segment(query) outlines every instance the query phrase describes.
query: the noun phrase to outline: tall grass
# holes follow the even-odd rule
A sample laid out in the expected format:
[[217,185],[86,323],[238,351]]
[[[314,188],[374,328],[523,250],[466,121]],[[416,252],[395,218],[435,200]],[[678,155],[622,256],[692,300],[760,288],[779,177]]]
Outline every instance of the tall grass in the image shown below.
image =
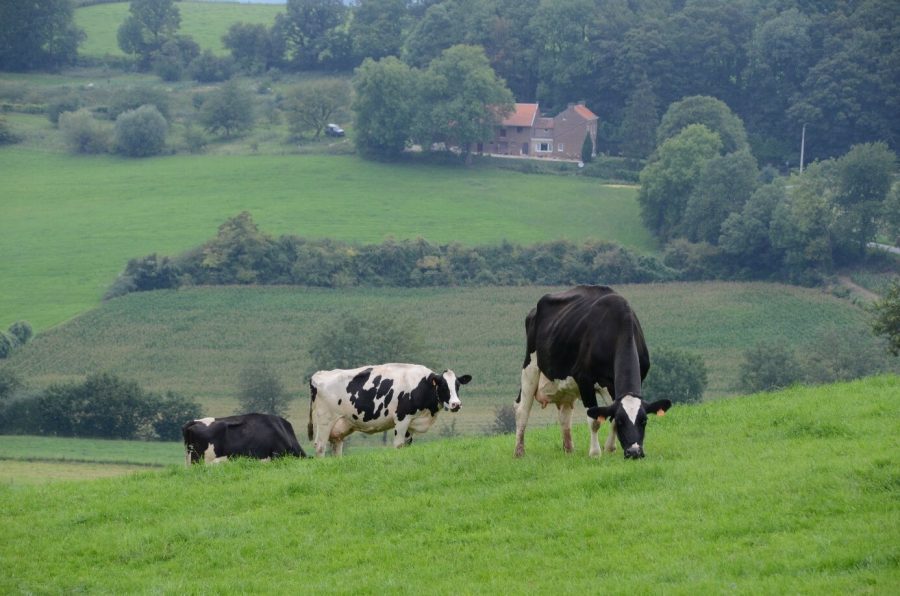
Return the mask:
[[525,458],[512,458],[513,437],[457,439],[336,459],[232,462],[218,466],[175,467],[120,478],[29,487],[0,485],[0,558],[3,562],[1,592],[356,593],[616,593],[737,594],[894,593],[900,582],[900,481],[895,456],[900,445],[896,398],[900,385],[896,376],[847,384],[789,391],[676,408],[649,423],[646,460],[625,461],[619,452],[594,461],[583,455],[587,438],[584,424],[574,430],[578,455],[563,455],[556,428],[529,432]]
[[346,156],[183,156],[131,160],[108,156],[80,157],[8,148],[0,149],[0,177],[3,181],[0,277],[5,283],[0,298],[0,328],[25,318],[40,332],[93,306],[129,259],[151,253],[174,254],[198,245],[215,235],[218,226],[227,218],[248,209],[262,229],[271,233],[366,242],[422,237],[434,242],[495,243],[505,239],[523,244],[564,238],[573,240],[594,239],[614,241],[640,251],[653,251],[654,240],[640,224],[634,189],[611,188],[583,178],[531,176],[489,169],[380,164]]
[[[202,49],[209,49],[219,54],[227,53],[221,39],[233,23],[241,22],[271,26],[274,22],[277,15],[285,11],[285,5],[195,2],[181,1],[176,4],[181,16],[179,34],[192,36]],[[118,46],[117,37],[117,29],[129,14],[129,2],[118,2],[78,8],[75,12],[75,24],[85,30],[86,39],[79,49],[80,54],[92,57],[102,57],[106,55],[120,56],[124,55]]]

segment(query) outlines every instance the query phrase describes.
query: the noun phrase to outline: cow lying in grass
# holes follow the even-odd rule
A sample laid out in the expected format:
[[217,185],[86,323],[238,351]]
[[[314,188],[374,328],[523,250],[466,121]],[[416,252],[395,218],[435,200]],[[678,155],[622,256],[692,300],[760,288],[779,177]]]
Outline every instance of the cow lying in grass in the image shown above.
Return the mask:
[[283,418],[273,415],[253,413],[219,418],[206,418],[190,421],[183,426],[182,431],[185,448],[186,466],[202,460],[207,463],[218,463],[234,456],[240,456],[266,460],[276,457],[291,455],[297,457],[306,457],[306,453],[299,444],[291,424]]

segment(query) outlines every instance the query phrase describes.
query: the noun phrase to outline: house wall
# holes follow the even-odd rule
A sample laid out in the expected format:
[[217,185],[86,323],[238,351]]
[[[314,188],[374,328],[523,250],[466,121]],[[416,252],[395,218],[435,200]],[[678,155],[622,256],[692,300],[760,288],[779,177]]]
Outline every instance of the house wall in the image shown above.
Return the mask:
[[[582,147],[586,133],[590,134],[596,151],[597,119],[587,121],[573,110],[575,106],[571,106],[554,118],[554,138],[555,146],[554,156],[569,159],[580,160]],[[558,151],[561,143],[564,151]]]
[[[532,131],[531,127],[520,127],[508,126],[506,127],[498,127],[493,142],[486,144],[484,148],[484,152],[493,154],[518,156],[523,155],[522,150],[524,144],[529,147],[527,154],[531,154],[530,144]],[[500,132],[505,130],[505,136]]]
[[[576,160],[581,160],[581,149],[586,133],[590,133],[596,153],[597,129],[597,119],[588,121],[576,112],[573,105],[553,118],[538,118],[533,127],[497,126],[495,137],[492,141],[479,146],[479,150],[488,154]],[[539,151],[540,144],[549,144],[551,151]],[[523,145],[528,149],[523,151]]]

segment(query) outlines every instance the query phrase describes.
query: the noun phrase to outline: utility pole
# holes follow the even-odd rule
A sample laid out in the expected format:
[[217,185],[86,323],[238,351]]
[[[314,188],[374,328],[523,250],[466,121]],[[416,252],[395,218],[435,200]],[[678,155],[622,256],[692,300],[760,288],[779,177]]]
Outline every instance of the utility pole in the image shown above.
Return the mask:
[[800,158],[800,172],[802,175],[804,164],[805,140],[805,135],[806,123],[804,123],[802,127],[801,139]]

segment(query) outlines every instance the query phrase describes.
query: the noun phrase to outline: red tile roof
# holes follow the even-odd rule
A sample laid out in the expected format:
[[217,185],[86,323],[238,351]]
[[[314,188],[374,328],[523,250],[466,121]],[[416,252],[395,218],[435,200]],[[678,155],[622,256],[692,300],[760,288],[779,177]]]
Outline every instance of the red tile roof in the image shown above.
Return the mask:
[[593,112],[583,105],[577,103],[573,108],[581,117],[587,120],[597,119],[598,118]]
[[507,126],[531,127],[533,124],[538,112],[538,103],[516,103],[514,112],[502,121],[502,125]]

